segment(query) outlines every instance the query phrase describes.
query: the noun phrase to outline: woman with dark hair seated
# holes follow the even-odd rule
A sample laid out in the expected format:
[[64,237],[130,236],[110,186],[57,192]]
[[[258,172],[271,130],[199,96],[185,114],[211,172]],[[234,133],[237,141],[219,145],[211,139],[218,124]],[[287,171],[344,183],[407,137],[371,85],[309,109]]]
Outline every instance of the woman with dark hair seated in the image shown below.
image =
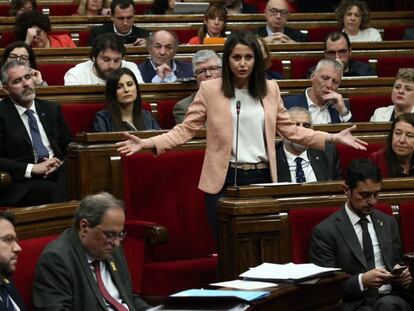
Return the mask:
[[7,46],[4,51],[2,58],[1,66],[8,62],[12,60],[19,60],[25,62],[31,69],[32,80],[33,79],[36,86],[47,86],[47,82],[42,79],[41,72],[37,70],[37,65],[34,52],[32,48],[23,41],[15,41]]
[[383,177],[399,177],[414,176],[414,161],[413,157],[414,149],[414,113],[406,113],[408,114],[403,114],[396,118],[391,127],[387,140],[385,148],[373,153],[369,156],[372,161],[377,164],[381,170]]
[[21,14],[16,18],[15,25],[15,32],[17,40],[23,41],[35,48],[44,48],[73,47],[77,47],[71,38],[69,34],[50,34],[51,28],[49,17],[40,12],[34,11],[30,11]]
[[28,12],[33,10],[37,10],[37,4],[36,0],[12,0],[10,3],[10,8],[9,12],[11,16],[17,16],[23,13]]
[[198,35],[190,39],[188,43],[191,44],[202,44],[205,38],[207,37],[222,38],[226,36],[225,32],[226,30],[227,13],[224,5],[221,5],[212,3],[205,12],[203,22],[203,26],[199,30]]
[[134,73],[129,68],[120,68],[111,72],[108,76],[106,83],[105,98],[106,96],[106,109],[99,111],[96,115],[94,125],[94,130],[98,132],[125,131],[160,130],[158,123],[152,117],[150,112],[142,109],[141,104],[140,90]]

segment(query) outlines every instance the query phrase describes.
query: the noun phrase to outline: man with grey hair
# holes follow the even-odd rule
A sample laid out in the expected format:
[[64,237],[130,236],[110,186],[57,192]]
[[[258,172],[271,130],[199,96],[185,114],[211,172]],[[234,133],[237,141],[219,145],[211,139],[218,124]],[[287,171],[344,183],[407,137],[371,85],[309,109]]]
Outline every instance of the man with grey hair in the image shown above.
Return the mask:
[[177,79],[188,78],[192,78],[192,73],[191,64],[182,61],[174,60],[178,44],[177,36],[174,32],[166,30],[160,30],[150,35],[147,39],[147,45],[150,56],[150,58],[138,65],[138,67],[145,83],[169,83],[177,81]]
[[121,243],[126,234],[124,230],[125,219],[124,204],[108,193],[100,193],[94,195],[90,195],[81,200],[75,214],[73,227],[66,230],[55,240],[47,245],[39,259],[36,268],[33,290],[33,300],[36,309],[43,310],[118,310],[148,310],[148,305],[132,292],[132,285]]
[[64,162],[67,146],[71,140],[69,129],[63,117],[60,106],[58,104],[36,98],[34,82],[31,75],[31,70],[26,63],[19,60],[13,60],[5,64],[1,69],[0,74],[4,90],[8,96],[0,102],[0,170],[9,173],[13,181],[12,185],[0,193],[0,206],[26,206],[44,204],[67,201],[66,171]]
[[256,34],[264,38],[267,44],[284,43],[307,42],[307,36],[299,30],[293,29],[285,26],[287,22],[289,14],[288,5],[285,0],[268,0],[265,10],[266,25],[262,27],[257,30]]
[[[222,69],[221,58],[217,54],[217,53],[211,50],[200,50],[195,53],[192,60],[193,70],[194,75],[199,87],[202,81],[204,81],[221,77]],[[173,114],[175,119],[176,124],[182,123],[189,106],[193,101],[196,94],[196,92],[176,103],[173,110]]]
[[347,122],[352,122],[352,115],[347,103],[343,99],[342,95],[337,92],[342,79],[342,66],[340,62],[330,59],[321,59],[318,63],[311,77],[312,86],[306,89],[304,93],[301,94],[288,96],[284,98],[284,104],[287,109],[297,106],[305,108],[309,110],[312,118],[312,123],[317,124],[323,124]]
[[[325,150],[312,149],[284,138],[282,142],[278,143],[276,146],[277,168],[278,182],[299,182],[297,183],[335,180],[341,179],[340,159],[338,153],[334,144],[326,144]],[[297,126],[301,126],[307,128],[312,128],[311,116],[308,110],[302,107],[293,107],[288,110],[291,121],[296,122]]]

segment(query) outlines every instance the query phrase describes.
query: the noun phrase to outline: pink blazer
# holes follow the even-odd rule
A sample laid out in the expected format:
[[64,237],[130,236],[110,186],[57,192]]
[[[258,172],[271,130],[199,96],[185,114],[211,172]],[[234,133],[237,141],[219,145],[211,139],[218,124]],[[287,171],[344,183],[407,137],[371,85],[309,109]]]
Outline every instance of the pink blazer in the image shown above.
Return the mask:
[[[183,123],[177,125],[167,133],[152,138],[155,145],[157,154],[185,143],[195,135],[197,131],[207,125],[206,152],[198,188],[207,193],[214,194],[219,192],[224,184],[231,155],[233,131],[232,120],[230,108],[230,99],[224,96],[221,90],[222,78],[202,82],[193,102],[189,107]],[[267,81],[268,93],[263,99],[265,119],[265,137],[272,181],[277,181],[275,146],[276,129],[280,135],[294,141],[318,149],[324,150],[327,133],[296,126],[296,123],[291,121],[282,101],[277,83],[273,81]]]

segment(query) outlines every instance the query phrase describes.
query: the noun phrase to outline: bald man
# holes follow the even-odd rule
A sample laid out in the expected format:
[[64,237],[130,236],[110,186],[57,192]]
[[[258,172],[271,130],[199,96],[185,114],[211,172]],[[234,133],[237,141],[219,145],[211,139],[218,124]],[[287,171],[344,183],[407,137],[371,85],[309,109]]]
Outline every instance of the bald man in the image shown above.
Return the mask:
[[288,6],[285,0],[269,0],[266,7],[265,11],[265,15],[267,22],[266,26],[259,28],[256,34],[260,36],[265,38],[266,43],[270,44],[279,43],[284,43],[307,42],[307,36],[298,30],[287,27],[285,25],[288,19],[289,13]]

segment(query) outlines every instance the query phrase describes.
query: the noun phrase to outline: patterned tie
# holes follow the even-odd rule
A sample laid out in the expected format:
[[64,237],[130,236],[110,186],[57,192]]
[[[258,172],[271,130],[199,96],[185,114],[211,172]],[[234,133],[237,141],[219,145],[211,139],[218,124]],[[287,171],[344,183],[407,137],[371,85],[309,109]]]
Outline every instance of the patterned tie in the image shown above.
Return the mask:
[[16,310],[14,308],[14,306],[6,289],[4,284],[3,284],[1,285],[0,286],[0,297],[2,301],[0,303],[1,305],[0,310],[12,311]]
[[37,162],[42,162],[44,158],[48,158],[49,156],[48,150],[47,150],[42,141],[37,121],[34,115],[34,113],[31,109],[27,109],[25,113],[28,117],[28,121],[30,132],[32,139],[33,148],[34,148],[37,158]]
[[128,311],[128,309],[119,302],[109,293],[104,284],[102,279],[100,265],[100,261],[94,261],[91,263],[94,268],[96,278],[99,289],[104,298],[115,310],[120,311]]
[[306,180],[304,172],[302,167],[302,163],[303,159],[299,157],[298,156],[295,160],[296,164],[296,182],[298,183],[302,183],[306,182]]
[[373,247],[371,238],[368,229],[368,219],[366,218],[361,218],[359,221],[360,224],[362,229],[362,237],[363,251],[366,261],[368,270],[371,270],[375,268],[375,261]]

